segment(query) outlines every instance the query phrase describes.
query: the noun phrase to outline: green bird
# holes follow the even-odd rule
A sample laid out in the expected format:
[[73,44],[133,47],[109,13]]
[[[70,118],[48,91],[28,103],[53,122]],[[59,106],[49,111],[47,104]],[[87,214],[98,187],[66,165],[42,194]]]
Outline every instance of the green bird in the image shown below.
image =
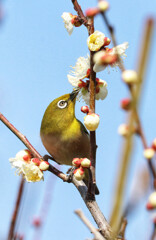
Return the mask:
[[[78,93],[77,89],[70,94],[66,94],[52,101],[47,108],[44,114],[41,125],[40,134],[42,142],[44,146],[50,155],[54,158],[57,163],[67,165],[72,165],[73,158],[90,158],[90,139],[89,134],[84,126],[75,116],[75,109],[76,97]],[[98,190],[95,191],[98,193]]]
[[66,94],[56,99],[50,103],[45,112],[42,120],[40,132],[41,139],[43,144],[50,155],[54,158],[57,163],[67,165],[72,165],[72,160],[76,157],[81,158],[85,158],[83,157],[89,158],[90,154],[90,148],[89,135],[86,129],[82,123],[75,117],[75,107],[76,97],[79,91],[74,91],[70,94]]

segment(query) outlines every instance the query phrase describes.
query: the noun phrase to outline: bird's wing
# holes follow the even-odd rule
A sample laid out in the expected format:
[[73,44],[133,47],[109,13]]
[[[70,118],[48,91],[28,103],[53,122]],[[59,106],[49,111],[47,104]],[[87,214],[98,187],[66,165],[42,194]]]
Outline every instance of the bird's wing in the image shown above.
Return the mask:
[[82,122],[78,120],[79,124],[80,122],[82,132],[86,133],[89,137],[89,134],[85,127],[82,123]]

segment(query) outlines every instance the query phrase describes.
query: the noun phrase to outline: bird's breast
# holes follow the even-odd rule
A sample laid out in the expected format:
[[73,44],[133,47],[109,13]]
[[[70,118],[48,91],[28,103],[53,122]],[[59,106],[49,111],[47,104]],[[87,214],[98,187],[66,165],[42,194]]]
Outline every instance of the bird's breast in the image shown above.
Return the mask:
[[46,149],[49,153],[58,163],[68,165],[72,165],[72,162],[73,158],[77,157],[81,158],[85,157],[89,158],[90,152],[89,135],[84,132],[72,132],[72,133],[71,137],[70,134],[68,131],[62,135],[57,134],[53,134],[51,133],[47,135],[41,134],[41,139]]

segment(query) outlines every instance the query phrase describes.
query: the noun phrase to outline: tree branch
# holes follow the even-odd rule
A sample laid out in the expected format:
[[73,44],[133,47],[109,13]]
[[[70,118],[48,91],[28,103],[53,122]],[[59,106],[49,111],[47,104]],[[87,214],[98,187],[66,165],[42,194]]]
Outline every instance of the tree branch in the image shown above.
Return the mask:
[[[24,145],[28,148],[34,157],[41,159],[43,158],[36,150],[31,144],[25,136],[20,132],[6,119],[2,113],[0,113],[0,119],[6,126],[7,127],[18,137],[20,141],[22,141]],[[54,167],[50,164],[48,170],[54,174],[58,177],[62,179],[63,181],[67,181],[68,179],[68,177],[63,173]]]
[[87,207],[95,221],[102,235],[102,236],[108,240],[114,240],[116,239],[115,235],[112,230],[110,226],[102,213],[96,201],[94,200],[87,200],[86,195],[87,197],[87,188],[83,181],[78,181],[74,178],[73,177],[72,182],[78,190]]
[[21,202],[24,189],[24,180],[25,179],[21,178],[20,184],[17,197],[16,202],[12,216],[11,223],[10,222],[10,227],[8,235],[8,239],[7,237],[8,240],[12,240],[14,236],[14,232],[15,228],[18,215]]
[[87,226],[91,233],[93,233],[96,240],[105,240],[105,238],[103,238],[103,237],[100,233],[90,222],[86,217],[82,211],[83,210],[75,210],[75,214],[81,219],[83,223]]

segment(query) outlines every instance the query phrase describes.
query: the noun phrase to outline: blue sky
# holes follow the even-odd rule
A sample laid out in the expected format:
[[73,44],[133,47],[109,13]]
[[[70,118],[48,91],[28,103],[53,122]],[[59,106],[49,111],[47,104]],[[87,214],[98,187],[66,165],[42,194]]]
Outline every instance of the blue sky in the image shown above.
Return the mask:
[[[75,65],[76,59],[80,56],[86,56],[88,52],[86,41],[88,33],[84,27],[74,29],[73,35],[69,36],[64,27],[61,16],[64,11],[74,13],[71,1],[63,0],[64,1],[22,0],[18,1],[7,0],[3,2],[5,14],[4,24],[0,27],[0,110],[29,140],[36,149],[42,154],[46,153],[39,136],[40,125],[43,114],[48,104],[54,99],[64,94],[72,91],[72,86],[68,83],[67,76],[71,66]],[[105,216],[109,218],[113,197],[116,176],[119,165],[121,138],[117,133],[118,126],[126,120],[126,115],[120,108],[119,103],[121,99],[128,96],[127,90],[121,80],[120,71],[110,71],[109,75],[107,70],[97,75],[102,79],[106,80],[108,84],[108,97],[103,101],[97,101],[96,111],[100,116],[100,125],[97,131],[97,182],[101,193],[97,200]],[[81,208],[89,219],[93,222],[91,217],[76,189],[70,184],[57,180],[55,185],[51,204],[42,236],[42,240],[58,239],[78,240],[92,237],[87,229],[73,213],[75,209]],[[156,3],[152,1],[120,1],[110,1],[110,9],[107,14],[114,27],[118,45],[128,40],[129,46],[125,63],[127,69],[135,69],[137,61],[144,24],[147,17],[156,15]],[[20,179],[11,168],[8,159],[15,156],[18,151],[24,148],[23,144],[0,122],[0,147],[1,163],[0,174],[1,178],[0,197],[1,222],[0,235],[0,240],[6,239],[7,233]],[[156,116],[155,106],[156,90],[155,80],[156,72],[155,64],[156,60],[156,34],[154,34],[145,82],[142,94],[142,102],[140,106],[140,113],[149,145],[156,136],[155,120]],[[32,239],[33,229],[30,224],[33,215],[37,215],[45,192],[45,186],[49,184],[50,173],[45,173],[45,182],[26,184],[25,199],[22,212],[24,217],[20,219],[19,232],[24,233],[27,240]],[[150,221],[151,217],[145,210],[146,199],[140,205],[137,211],[129,221],[127,229],[127,239],[148,239],[152,226]],[[142,155],[142,145],[138,138],[135,138],[135,153],[132,160],[128,178],[129,186],[135,172],[141,165],[146,165]],[[95,18],[95,29],[104,32],[106,36],[110,36],[100,16]],[[84,1],[79,1],[83,9],[96,5],[96,0]],[[78,102],[76,106],[76,117],[82,121],[84,116],[80,111],[83,102]],[[145,233],[140,226],[145,226]]]

